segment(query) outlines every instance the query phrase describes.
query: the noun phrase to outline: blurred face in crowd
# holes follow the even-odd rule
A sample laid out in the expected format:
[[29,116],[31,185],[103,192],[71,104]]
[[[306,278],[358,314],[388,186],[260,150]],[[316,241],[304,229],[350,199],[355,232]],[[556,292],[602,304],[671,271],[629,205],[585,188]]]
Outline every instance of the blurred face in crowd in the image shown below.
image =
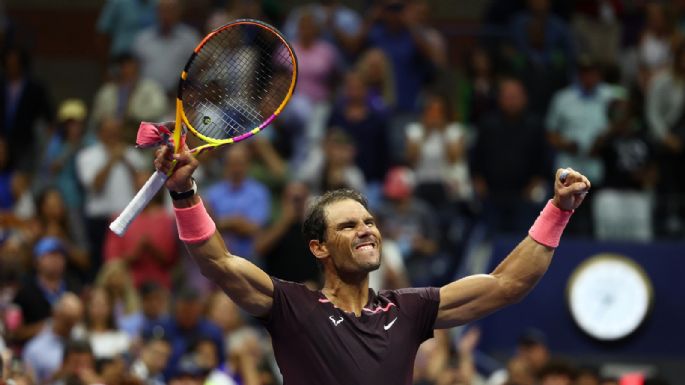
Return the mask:
[[114,357],[103,364],[99,373],[103,383],[109,385],[117,385],[121,383],[126,375],[126,364],[124,360],[120,357]]
[[95,364],[93,354],[90,352],[69,352],[66,357],[63,358],[63,370],[67,373],[65,374],[77,375],[84,370],[95,370]]
[[594,67],[587,67],[589,68],[584,68],[580,70],[579,76],[579,80],[582,87],[586,90],[592,90],[600,83],[601,79],[601,74],[598,68]]
[[356,151],[354,146],[347,135],[334,129],[327,137],[324,146],[327,162],[330,167],[342,167],[350,165],[353,162]]
[[158,4],[158,18],[160,27],[163,31],[167,31],[176,25],[179,21],[181,17],[181,6],[178,0],[160,0]]
[[65,208],[64,201],[60,192],[56,189],[51,189],[46,191],[39,208],[41,215],[47,219],[52,220],[60,220],[65,217]]
[[546,346],[542,344],[538,343],[528,344],[519,346],[519,354],[530,366],[534,371],[540,370],[549,360],[549,352]]
[[22,77],[24,73],[24,69],[21,60],[20,53],[16,50],[11,50],[6,53],[6,55],[4,59],[5,73],[7,77],[12,80],[15,80]]
[[123,61],[120,65],[120,81],[123,83],[132,83],[136,81],[138,77],[139,72],[139,68],[138,63],[134,58],[130,58]]
[[121,121],[117,119],[111,118],[104,118],[101,123],[100,127],[99,136],[101,142],[106,146],[116,145],[121,143],[121,132],[123,128]]
[[141,353],[141,358],[152,375],[160,373],[166,366],[171,353],[171,346],[167,341],[160,339],[154,339],[147,343],[144,347]]
[[518,81],[514,80],[505,80],[500,83],[499,98],[499,104],[503,113],[508,116],[518,116],[525,110],[527,103],[527,99],[525,91],[522,84]]
[[298,26],[298,38],[302,44],[306,45],[310,44],[316,40],[319,34],[319,28],[316,19],[312,13],[304,13],[300,18]]
[[600,385],[600,380],[597,374],[593,373],[589,371],[581,371],[577,376],[575,381],[575,385]]
[[345,80],[345,94],[349,102],[355,103],[363,103],[366,99],[367,92],[366,87],[362,78],[357,72],[351,72],[346,75]]
[[510,383],[518,385],[534,385],[536,381],[533,371],[529,364],[521,357],[515,357],[508,362],[507,369]]
[[367,84],[378,86],[383,84],[388,70],[388,64],[387,59],[382,50],[375,48],[371,48],[363,57],[361,67],[363,67],[364,77]]
[[391,30],[397,30],[402,28],[405,24],[405,16],[406,6],[405,1],[399,0],[386,0],[384,7],[382,11],[382,16],[385,26]]
[[217,346],[211,341],[207,340],[203,340],[196,345],[194,352],[199,366],[205,368],[213,368],[219,365],[219,358],[217,350]]
[[225,156],[225,170],[227,178],[232,182],[237,184],[242,182],[247,177],[250,159],[249,149],[243,144],[238,144],[230,147]]
[[68,337],[72,328],[82,320],[83,316],[83,306],[81,301],[74,293],[67,293],[62,296],[53,311],[53,324],[56,333],[64,337]]
[[447,118],[447,113],[445,101],[441,98],[436,96],[430,96],[426,102],[423,112],[422,118],[425,128],[430,129],[439,129],[445,126]]
[[175,317],[176,321],[181,328],[185,330],[191,329],[197,325],[201,318],[202,312],[202,303],[197,299],[179,299],[175,308]]
[[573,385],[573,380],[568,374],[562,373],[551,373],[544,376],[540,381],[540,385]]
[[167,309],[168,302],[168,298],[164,289],[161,288],[151,292],[142,297],[142,311],[145,316],[151,319],[157,319],[166,313]]
[[492,67],[490,58],[486,51],[479,49],[472,54],[471,59],[471,64],[474,74],[479,77],[485,77],[490,75]]
[[112,312],[110,299],[105,290],[103,289],[94,289],[91,295],[87,311],[91,322],[97,322],[106,324]]
[[64,273],[66,262],[66,258],[61,251],[52,251],[43,254],[36,260],[36,267],[38,275],[50,280],[58,280],[62,278]]

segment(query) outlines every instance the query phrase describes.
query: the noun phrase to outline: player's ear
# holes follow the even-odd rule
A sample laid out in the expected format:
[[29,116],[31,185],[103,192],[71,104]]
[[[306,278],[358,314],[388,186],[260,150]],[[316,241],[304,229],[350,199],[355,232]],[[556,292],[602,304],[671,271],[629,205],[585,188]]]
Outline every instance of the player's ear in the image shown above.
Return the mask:
[[315,239],[309,241],[309,247],[311,252],[316,258],[320,259],[325,258],[329,256],[329,253],[327,247],[325,243]]

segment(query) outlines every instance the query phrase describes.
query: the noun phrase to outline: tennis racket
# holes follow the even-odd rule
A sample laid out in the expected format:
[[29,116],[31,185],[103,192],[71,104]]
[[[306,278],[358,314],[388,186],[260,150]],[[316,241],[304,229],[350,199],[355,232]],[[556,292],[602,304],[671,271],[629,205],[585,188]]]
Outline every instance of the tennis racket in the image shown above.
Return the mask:
[[[197,156],[204,151],[228,144],[240,142],[256,134],[265,128],[279,115],[291,97],[297,80],[297,59],[291,46],[277,29],[263,22],[249,19],[240,19],[221,27],[210,33],[200,42],[188,60],[180,76],[176,104],[176,115],[173,137],[174,151],[178,152],[183,145],[186,129],[205,143],[190,151]],[[162,187],[168,176],[157,170],[148,180],[119,216],[110,224],[110,228],[116,235],[122,236],[130,224]]]

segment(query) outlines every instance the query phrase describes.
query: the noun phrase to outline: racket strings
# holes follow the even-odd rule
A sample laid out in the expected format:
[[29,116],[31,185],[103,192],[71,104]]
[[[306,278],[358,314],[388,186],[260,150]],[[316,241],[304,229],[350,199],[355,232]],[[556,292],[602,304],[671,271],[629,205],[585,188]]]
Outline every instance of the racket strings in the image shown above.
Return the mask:
[[283,42],[272,32],[262,27],[251,24],[238,24],[221,31],[207,41],[187,70],[187,77],[182,87],[182,100],[189,123],[201,134],[214,139],[228,139],[241,135],[258,127],[274,113],[288,95],[294,67],[292,57]]

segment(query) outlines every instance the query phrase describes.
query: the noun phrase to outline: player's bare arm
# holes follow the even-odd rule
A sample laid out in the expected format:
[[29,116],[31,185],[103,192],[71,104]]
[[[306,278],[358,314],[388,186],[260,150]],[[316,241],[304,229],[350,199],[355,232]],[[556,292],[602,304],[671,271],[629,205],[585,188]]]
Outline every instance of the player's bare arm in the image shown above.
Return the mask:
[[[467,277],[443,286],[440,290],[440,305],[434,328],[449,328],[471,322],[508,305],[518,302],[530,292],[544,274],[551,262],[555,248],[540,243],[528,235],[495,269],[492,273]],[[567,211],[576,209],[582,202],[586,193],[591,185],[588,179],[581,174],[570,169],[558,169],[555,177],[553,205],[562,210]]]
[[[220,287],[244,310],[254,316],[265,316],[270,310],[272,305],[273,283],[267,274],[252,263],[241,257],[233,255],[228,251],[220,234],[217,230],[209,239],[199,243],[186,243],[187,248],[201,270],[202,274]],[[169,177],[165,186],[171,191],[188,191],[192,185],[191,177],[199,162],[190,153],[186,147],[180,154],[173,154],[172,148],[164,147],[156,152],[155,166],[159,171],[167,172],[172,169],[172,163],[175,158],[177,163],[173,173]],[[174,201],[174,206],[178,208],[186,208],[197,205],[201,201],[199,195],[195,194],[189,198]]]

